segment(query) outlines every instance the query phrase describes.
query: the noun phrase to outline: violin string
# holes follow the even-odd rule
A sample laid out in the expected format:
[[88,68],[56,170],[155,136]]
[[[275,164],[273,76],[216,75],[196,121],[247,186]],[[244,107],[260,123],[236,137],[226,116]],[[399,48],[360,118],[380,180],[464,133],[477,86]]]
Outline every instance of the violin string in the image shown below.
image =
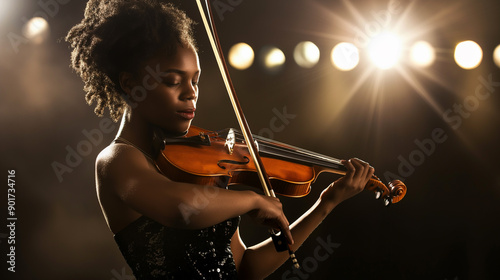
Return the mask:
[[288,152],[294,153],[299,155],[308,157],[313,159],[316,160],[322,161],[339,165],[341,164],[340,160],[334,159],[314,152],[302,149],[287,149],[284,147],[282,147],[274,145],[274,143],[266,144],[266,142],[260,142],[264,144],[264,146],[271,147],[275,149],[278,149],[283,151]]
[[330,162],[332,161],[326,161],[320,158],[312,157],[309,155],[301,153],[291,150],[286,150],[275,146],[269,145],[260,145],[264,147],[260,151],[264,154],[269,154],[288,158],[292,160],[300,161],[311,164],[316,165],[337,169],[343,166]]
[[[284,156],[284,153],[291,154],[305,158],[315,161],[309,163],[318,163],[321,165],[328,165],[328,167],[333,167],[329,164],[333,164],[336,166],[342,166],[341,161],[337,159],[330,157],[314,152],[296,147],[273,140],[258,136],[255,135],[253,138],[257,140],[259,146],[264,148],[265,152],[277,156]],[[240,134],[237,130],[235,133],[235,140],[242,141],[243,139]],[[282,153],[272,152],[271,153],[270,149],[276,150]],[[287,158],[294,159],[293,157],[287,155]]]
[[278,145],[287,147],[292,150],[299,153],[306,154],[310,156],[314,157],[330,162],[337,164],[341,164],[341,161],[338,159],[320,154],[309,150],[307,150],[300,148],[287,144],[282,143],[275,140],[270,139],[259,136],[255,136],[256,139],[260,139],[262,142],[266,142],[271,144],[272,145]]
[[[254,134],[254,139],[260,140],[262,141],[257,141],[259,145],[262,145],[268,143],[272,146],[279,149],[283,149],[285,151],[289,150],[295,152],[313,157],[319,158],[323,160],[337,164],[341,164],[341,161],[337,159],[330,157],[311,151],[296,147],[273,140],[265,138],[260,136],[255,136]],[[244,140],[240,137],[235,139],[240,141]],[[236,134],[239,136],[239,132]]]
[[261,149],[260,153],[264,155],[268,155],[273,156],[280,158],[284,158],[301,163],[305,163],[315,165],[332,168],[335,169],[339,169],[339,165],[332,164],[329,162],[327,162],[313,158],[307,157],[303,157],[303,155],[298,154],[290,153],[290,151],[284,151],[287,153],[272,151],[268,149],[270,147],[275,148],[272,146],[267,146],[263,149]]
[[[339,165],[341,164],[339,160],[322,155],[314,152],[302,149],[296,148],[292,146],[284,145],[289,147],[284,147],[276,144],[283,144],[276,141],[266,141],[262,139],[258,139],[257,141],[260,147],[264,147],[270,149],[278,150],[286,153],[290,153],[311,159],[317,161],[315,162],[321,161],[325,163],[333,163]],[[240,137],[238,140],[242,140]],[[279,153],[274,155],[280,155]]]

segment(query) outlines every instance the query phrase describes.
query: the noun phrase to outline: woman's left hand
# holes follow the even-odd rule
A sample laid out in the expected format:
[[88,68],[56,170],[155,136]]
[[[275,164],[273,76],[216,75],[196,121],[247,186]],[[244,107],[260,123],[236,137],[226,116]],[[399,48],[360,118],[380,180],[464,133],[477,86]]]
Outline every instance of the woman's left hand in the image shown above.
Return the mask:
[[331,203],[335,206],[345,200],[354,196],[362,191],[374,173],[374,168],[372,167],[366,162],[356,158],[353,158],[349,160],[342,160],[342,164],[348,169],[347,174],[334,182],[322,192],[320,197],[323,202]]

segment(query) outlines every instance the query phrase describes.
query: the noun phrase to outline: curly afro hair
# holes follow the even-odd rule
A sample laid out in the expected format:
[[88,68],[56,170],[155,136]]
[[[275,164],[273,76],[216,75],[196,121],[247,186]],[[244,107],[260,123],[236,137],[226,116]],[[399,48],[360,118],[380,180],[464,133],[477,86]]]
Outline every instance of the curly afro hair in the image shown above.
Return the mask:
[[65,38],[72,48],[71,65],[84,82],[85,98],[89,105],[96,101],[95,114],[102,116],[105,108],[109,108],[110,116],[115,122],[119,120],[127,106],[126,99],[119,83],[119,74],[123,71],[134,73],[141,63],[160,51],[165,51],[167,55],[175,54],[178,45],[196,47],[192,32],[193,21],[187,17],[185,13],[168,3],[164,3],[157,0],[90,0],[87,4],[82,21],[71,29]]

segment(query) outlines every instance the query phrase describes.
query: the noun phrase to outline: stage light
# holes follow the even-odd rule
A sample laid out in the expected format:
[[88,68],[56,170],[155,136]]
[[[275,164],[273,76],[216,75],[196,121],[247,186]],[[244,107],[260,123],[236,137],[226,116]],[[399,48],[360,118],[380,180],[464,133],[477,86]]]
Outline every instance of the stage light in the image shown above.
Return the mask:
[[334,66],[338,69],[342,71],[349,71],[353,69],[358,65],[359,61],[359,53],[358,49],[354,44],[343,42],[336,45],[333,49],[331,55],[331,60]]
[[402,48],[402,44],[399,38],[395,35],[391,33],[382,33],[372,39],[368,46],[368,50],[369,56],[372,61],[374,65],[380,69],[387,69],[391,68],[396,65],[400,58]]
[[231,47],[228,54],[229,58],[229,62],[231,66],[239,70],[244,70],[248,68],[253,64],[254,58],[254,52],[252,48],[252,47],[245,43],[238,43]]
[[22,31],[24,36],[32,43],[37,44],[39,44],[43,42],[48,38],[49,34],[49,27],[48,23],[44,18],[40,17],[35,17],[26,22],[25,24]]
[[493,55],[494,61],[497,66],[500,67],[500,45],[498,45],[495,49]]
[[286,58],[283,52],[279,49],[275,47],[268,47],[263,49],[263,61],[264,65],[267,69],[271,71],[275,71],[279,70],[286,60]]
[[462,68],[467,70],[476,68],[481,63],[483,54],[481,47],[475,42],[470,40],[468,41],[464,41],[457,44],[455,51],[454,57],[457,64]]
[[424,41],[419,41],[414,44],[411,48],[410,53],[410,58],[412,63],[417,66],[423,67],[427,67],[431,65],[435,60],[435,51],[434,49],[428,42]]
[[309,41],[305,41],[300,43],[295,47],[294,52],[294,58],[297,64],[302,67],[306,68],[310,68],[314,66],[318,63],[320,56],[320,52],[318,47],[313,43]]

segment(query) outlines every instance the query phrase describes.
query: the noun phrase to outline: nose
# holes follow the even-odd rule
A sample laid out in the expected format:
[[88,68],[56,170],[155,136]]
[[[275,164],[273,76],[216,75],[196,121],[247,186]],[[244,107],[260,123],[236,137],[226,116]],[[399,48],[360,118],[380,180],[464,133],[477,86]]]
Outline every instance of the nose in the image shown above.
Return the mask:
[[185,88],[182,93],[180,97],[181,100],[187,101],[194,100],[195,102],[197,101],[198,93],[198,89],[197,85],[194,85],[190,83],[190,84],[185,86]]

